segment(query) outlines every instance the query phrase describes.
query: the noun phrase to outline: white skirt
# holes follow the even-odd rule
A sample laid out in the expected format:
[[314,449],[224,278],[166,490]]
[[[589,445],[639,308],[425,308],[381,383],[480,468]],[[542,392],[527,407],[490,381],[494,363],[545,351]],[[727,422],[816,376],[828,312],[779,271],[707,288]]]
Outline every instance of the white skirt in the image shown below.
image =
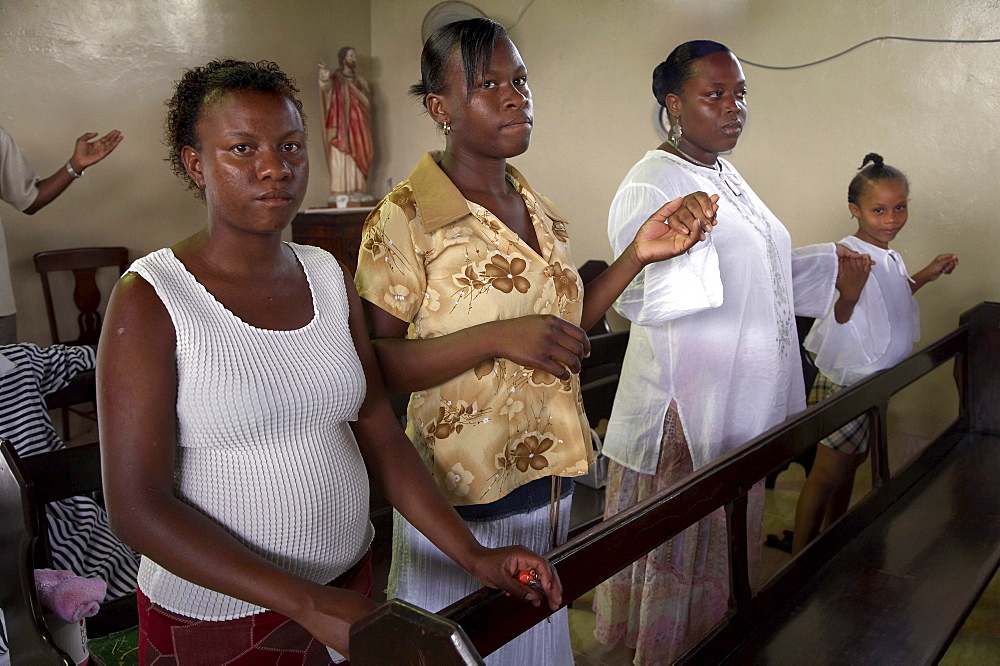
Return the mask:
[[[435,613],[479,589],[483,586],[438,549],[394,510],[393,553],[388,585],[388,597],[401,599]],[[550,617],[550,621],[543,621],[494,652],[484,661],[491,666],[524,666],[533,665],[571,666],[574,662],[569,633],[567,608],[563,608]],[[482,545],[489,547],[521,545],[539,553],[549,550],[550,534],[548,505],[532,511],[491,521],[468,521],[469,528]],[[558,543],[564,543],[567,537],[572,495],[560,501],[560,509]]]

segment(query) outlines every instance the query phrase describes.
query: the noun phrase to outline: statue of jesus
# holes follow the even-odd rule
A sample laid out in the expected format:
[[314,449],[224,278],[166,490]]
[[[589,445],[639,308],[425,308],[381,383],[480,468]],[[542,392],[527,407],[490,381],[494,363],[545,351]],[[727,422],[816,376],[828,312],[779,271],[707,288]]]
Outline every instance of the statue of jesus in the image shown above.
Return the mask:
[[339,68],[331,72],[324,61],[319,62],[319,84],[324,117],[323,131],[325,152],[331,177],[331,195],[347,194],[359,199],[371,197],[358,197],[366,192],[366,185],[373,154],[371,127],[371,90],[368,82],[356,72],[357,60],[354,47],[343,47],[338,53]]

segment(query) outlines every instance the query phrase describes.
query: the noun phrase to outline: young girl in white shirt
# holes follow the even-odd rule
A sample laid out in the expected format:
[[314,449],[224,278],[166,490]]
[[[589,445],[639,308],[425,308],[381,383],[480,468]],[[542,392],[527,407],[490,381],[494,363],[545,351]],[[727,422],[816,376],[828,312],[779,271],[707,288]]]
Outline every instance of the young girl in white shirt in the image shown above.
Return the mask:
[[[907,178],[901,171],[884,163],[880,155],[869,152],[848,188],[848,208],[858,223],[857,232],[839,242],[853,250],[870,256],[874,265],[864,261],[845,266],[844,279],[837,282],[841,297],[825,317],[816,321],[804,343],[807,350],[815,354],[815,362],[820,371],[810,393],[808,404],[813,404],[879,371],[893,366],[908,356],[920,335],[919,310],[913,294],[925,284],[953,271],[959,262],[955,254],[941,254],[915,275],[909,277],[901,256],[888,247],[907,222],[909,186]],[[825,518],[828,527],[848,509],[856,470],[867,454],[871,437],[871,423],[867,415],[862,415],[824,439],[818,447],[814,464],[798,500],[794,529],[793,552],[798,552],[816,536]]]

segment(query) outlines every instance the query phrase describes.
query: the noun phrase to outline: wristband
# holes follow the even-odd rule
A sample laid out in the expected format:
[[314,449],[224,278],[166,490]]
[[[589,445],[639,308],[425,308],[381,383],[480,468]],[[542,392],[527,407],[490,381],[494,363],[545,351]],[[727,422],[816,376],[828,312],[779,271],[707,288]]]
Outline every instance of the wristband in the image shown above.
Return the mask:
[[82,171],[78,173],[74,170],[72,166],[70,161],[67,161],[65,167],[67,171],[74,179],[78,179],[82,176],[84,172]]

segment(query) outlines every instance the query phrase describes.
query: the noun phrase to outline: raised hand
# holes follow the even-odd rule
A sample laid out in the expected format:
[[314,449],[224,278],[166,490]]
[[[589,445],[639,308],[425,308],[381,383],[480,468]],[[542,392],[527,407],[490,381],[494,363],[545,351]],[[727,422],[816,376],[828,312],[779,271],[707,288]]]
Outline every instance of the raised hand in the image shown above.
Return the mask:
[[841,297],[852,303],[857,302],[870,274],[873,263],[869,255],[860,255],[856,257],[842,257],[838,259],[838,273],[835,285]]
[[935,280],[943,274],[949,274],[958,266],[958,257],[954,254],[940,254],[923,270],[927,272],[928,277],[927,281],[931,281]]
[[696,192],[683,197],[679,197],[667,203],[649,217],[636,234],[633,244],[638,260],[644,265],[678,256],[686,251],[700,240],[704,240],[706,236],[717,223],[718,194],[710,196],[703,192]]
[[949,274],[958,266],[958,257],[954,254],[940,254],[930,264],[913,276],[913,281],[910,286],[912,291],[914,292],[927,283],[935,280],[943,274]]
[[512,319],[496,321],[494,325],[499,351],[496,355],[510,360],[524,366],[545,371],[562,380],[570,379],[571,373],[579,373],[582,361],[590,352],[590,342],[583,329],[559,317],[552,315],[531,315]]
[[520,570],[536,570],[541,589],[551,611],[558,610],[562,603],[562,587],[558,575],[547,559],[519,546],[512,546],[495,549],[485,549],[476,559],[470,572],[475,578],[488,587],[501,590],[517,598],[524,599],[537,607],[541,605],[542,595],[535,589],[518,581],[516,576]]
[[[840,296],[834,305],[834,312],[835,320],[839,323],[846,323],[851,317],[874,264],[869,255],[856,253],[837,243],[838,253],[838,272],[835,285]],[[846,251],[843,255],[840,251],[841,247]]]
[[87,133],[77,138],[71,164],[77,172],[81,172],[90,166],[102,160],[116,148],[123,138],[119,130],[114,130],[99,139],[91,141],[98,133]]

